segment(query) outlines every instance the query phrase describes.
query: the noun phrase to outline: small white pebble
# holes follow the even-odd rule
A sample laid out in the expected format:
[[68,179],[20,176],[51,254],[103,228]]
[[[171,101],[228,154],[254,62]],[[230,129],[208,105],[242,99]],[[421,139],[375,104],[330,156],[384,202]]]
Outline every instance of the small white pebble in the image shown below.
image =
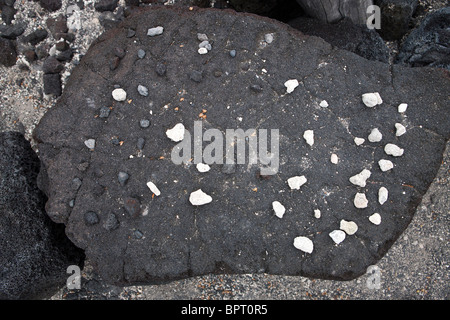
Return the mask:
[[318,219],[321,217],[321,211],[319,209],[315,209],[314,212],[314,217]]
[[368,203],[368,201],[365,194],[363,193],[356,193],[355,197],[354,198],[354,204],[356,208],[358,208],[362,209],[367,207]]
[[208,50],[207,49],[203,47],[204,48],[200,48],[199,47],[198,52],[200,55],[207,54],[208,52]]
[[340,222],[340,229],[344,231],[346,234],[351,235],[355,234],[357,232],[358,228],[357,224],[355,222],[351,221],[347,221],[343,219]]
[[371,142],[378,142],[382,140],[382,135],[378,128],[373,128],[371,132],[368,137],[368,140]]
[[285,86],[287,90],[285,91],[288,93],[292,93],[297,86],[298,88],[299,83],[297,79],[292,79],[285,82],[284,85]]
[[302,176],[295,176],[288,179],[287,182],[290,188],[293,189],[299,190],[301,186],[307,182],[307,180],[305,176],[304,175]]
[[326,100],[322,100],[319,105],[321,106],[319,107],[327,108],[329,105],[327,101]]
[[365,139],[363,138],[355,137],[354,139],[354,143],[359,146],[360,145],[364,143],[365,141]]
[[87,147],[90,149],[94,149],[95,147],[95,139],[88,139],[84,141],[84,143],[86,146]]
[[112,92],[113,99],[120,102],[126,100],[127,94],[124,89],[118,88],[116,90],[115,88]]
[[385,203],[388,199],[388,189],[384,187],[380,187],[378,194],[378,200],[381,205]]
[[198,189],[190,194],[189,200],[193,206],[194,205],[197,206],[207,204],[211,202],[212,202],[212,197],[203,192],[201,189]]
[[398,107],[398,111],[399,113],[403,113],[406,112],[408,105],[405,103],[401,103]]
[[205,173],[203,172],[208,172],[210,170],[210,166],[208,164],[198,163],[196,166],[197,170],[200,172]]
[[161,194],[160,191],[153,182],[149,181],[148,183],[147,181],[147,186],[150,190],[153,193],[157,196],[159,196]]
[[374,92],[376,93],[366,93],[362,95],[362,100],[364,104],[368,107],[373,107],[382,103],[382,101],[381,97],[378,92]]
[[312,253],[313,249],[314,248],[313,243],[309,238],[301,236],[294,238],[294,247],[304,252],[308,253]]
[[272,43],[274,39],[273,34],[274,33],[267,33],[269,34],[265,34],[265,42],[269,44]]
[[394,144],[389,143],[385,146],[384,150],[386,154],[391,155],[397,157],[402,156],[404,152],[404,149],[401,148]]
[[393,161],[382,159],[378,161],[378,162],[380,169],[384,172],[392,169],[394,166],[392,162]]
[[380,214],[376,213],[372,214],[369,218],[369,221],[374,224],[377,225],[379,225],[381,222],[381,218]]
[[333,153],[330,158],[331,163],[336,164],[338,163],[338,159],[339,160],[337,155]]
[[340,230],[333,230],[333,231],[329,233],[329,235],[336,244],[338,244],[345,240],[346,234],[344,231]]
[[365,187],[366,185],[366,180],[371,176],[371,172],[369,170],[365,169],[363,169],[360,173],[349,178],[349,181],[353,184],[361,187]]
[[314,144],[314,134],[313,130],[306,130],[303,135],[303,137],[307,143],[311,146]]
[[283,218],[283,216],[285,212],[286,211],[284,206],[278,201],[274,201],[273,203],[272,201],[272,205],[274,212],[275,210],[275,215],[279,218]]
[[162,34],[164,29],[163,28],[162,26],[158,26],[153,28],[148,29],[147,34],[147,35],[152,37],[155,36],[160,35]]
[[400,136],[406,133],[406,129],[402,124],[398,123],[395,124],[396,132],[396,136]]
[[177,142],[181,141],[184,139],[185,129],[184,125],[180,123],[177,123],[172,129],[168,129],[166,132],[167,137],[171,139],[172,141]]

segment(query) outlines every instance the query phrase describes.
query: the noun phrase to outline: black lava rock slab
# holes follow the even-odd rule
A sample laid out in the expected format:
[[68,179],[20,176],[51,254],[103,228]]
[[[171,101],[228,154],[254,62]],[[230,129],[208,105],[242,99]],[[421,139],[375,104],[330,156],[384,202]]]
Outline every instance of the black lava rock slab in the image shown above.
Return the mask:
[[408,65],[414,67],[420,67],[424,66],[445,68],[450,70],[450,6],[439,10],[428,15],[418,27],[411,32],[402,45],[396,58],[395,62]]
[[[154,283],[210,273],[265,273],[345,280],[360,276],[383,256],[408,225],[440,165],[445,144],[449,137],[448,74],[438,69],[410,69],[367,60],[352,53],[336,48],[319,38],[307,36],[284,24],[254,15],[225,10],[166,8],[142,9],[117,27],[100,36],[74,70],[57,104],[46,113],[34,132],[42,163],[39,184],[49,198],[46,208],[52,220],[66,224],[67,235],[84,250],[104,280],[115,284]],[[183,164],[174,164],[177,143],[168,138],[167,131],[182,123],[186,129],[183,143],[193,148],[195,137],[206,134],[198,152],[210,150],[217,137],[216,160],[207,172],[199,172],[195,166],[202,158],[187,151]],[[223,161],[227,149],[219,144],[228,130],[255,130],[247,134],[243,164]],[[263,138],[265,128],[269,141],[279,132],[278,146],[260,149],[258,163],[250,162],[248,147],[255,137]],[[342,220],[355,222],[359,229],[337,245],[329,235],[332,231],[341,229]],[[362,101],[362,94],[378,92],[384,102],[369,109]],[[365,186],[355,186],[348,179],[365,169],[372,173]],[[189,199],[198,188],[210,196],[204,205],[193,205]],[[297,249],[293,241],[298,237],[308,238],[314,246],[311,253]],[[297,190],[290,189],[288,178],[305,175],[306,183]],[[117,46],[127,53],[113,70],[109,67]],[[264,151],[272,152],[273,175],[263,170],[262,157],[271,155]],[[357,208],[353,201],[357,193],[364,193],[368,201],[367,208]],[[393,143],[404,150],[402,156],[387,155],[384,147]],[[279,219],[272,206],[277,200],[286,208],[283,217]],[[377,196],[381,187],[388,188],[388,200],[381,205]],[[386,172],[381,171],[378,162],[383,159],[391,161],[394,167]],[[204,33],[212,47],[198,54]],[[368,136],[375,127],[382,133],[382,140],[377,142]],[[303,139],[306,130],[312,130],[314,142],[311,146]],[[289,94],[287,88],[288,80],[298,80],[298,85]],[[378,225],[368,220],[375,212],[382,218]],[[407,132],[398,137],[396,124],[402,124]],[[119,172],[127,173],[127,182],[121,184],[118,179]],[[166,68],[164,75],[154,70],[161,62]],[[148,95],[142,96],[137,89],[140,85],[148,89]],[[357,137],[366,139],[362,145],[354,144]],[[401,103],[408,104],[407,110],[397,111]],[[144,119],[151,120],[148,128],[140,125]],[[145,145],[135,146],[138,138],[144,138]],[[147,53],[141,60],[137,54],[140,49]],[[129,28],[136,32],[132,38],[127,37]],[[229,146],[243,144],[229,140]],[[202,75],[192,79],[192,73]]]
[[64,225],[53,223],[45,213],[46,196],[38,189],[36,181],[40,165],[39,159],[32,149],[28,141],[19,132],[1,132],[0,137],[0,299],[38,299],[48,297],[65,284],[68,275],[65,270],[71,265],[76,265],[82,268],[84,259],[84,252],[72,244],[64,233]]

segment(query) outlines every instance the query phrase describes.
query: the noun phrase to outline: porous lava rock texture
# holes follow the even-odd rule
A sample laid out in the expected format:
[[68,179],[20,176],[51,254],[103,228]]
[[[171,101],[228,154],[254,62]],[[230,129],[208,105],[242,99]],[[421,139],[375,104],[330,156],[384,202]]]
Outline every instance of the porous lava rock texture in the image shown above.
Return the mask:
[[[363,275],[367,268],[379,260],[409,224],[422,197],[438,171],[449,134],[448,99],[449,75],[442,70],[422,68],[411,69],[367,60],[352,53],[336,48],[319,38],[306,36],[285,24],[266,18],[227,10],[167,8],[140,9],[118,27],[100,36],[74,70],[56,106],[47,112],[34,132],[42,163],[39,184],[49,198],[46,209],[52,219],[65,224],[67,234],[76,245],[82,248],[104,280],[115,284],[156,283],[211,273],[264,273],[347,280]],[[226,164],[226,151],[237,146],[245,146],[246,161]],[[268,145],[260,144],[258,162],[248,161],[251,142],[263,140],[266,132]],[[226,129],[247,131],[247,138],[226,141]],[[185,145],[185,163],[176,164],[173,149]],[[349,178],[361,173],[365,168],[371,175],[357,186]],[[393,168],[382,172],[379,160],[391,160]],[[277,200],[284,208],[284,214],[276,214],[272,204]],[[208,171],[200,172],[196,165],[200,161],[211,166]],[[208,163],[200,154],[216,155],[215,163]],[[369,108],[363,102],[362,96],[376,98]],[[404,135],[396,135],[397,122],[406,128]],[[376,224],[368,219],[376,213],[382,218]],[[338,245],[330,235],[340,234]],[[399,112],[398,105],[405,103],[408,107]],[[368,138],[375,128],[377,139]],[[268,165],[274,174],[267,174]]]

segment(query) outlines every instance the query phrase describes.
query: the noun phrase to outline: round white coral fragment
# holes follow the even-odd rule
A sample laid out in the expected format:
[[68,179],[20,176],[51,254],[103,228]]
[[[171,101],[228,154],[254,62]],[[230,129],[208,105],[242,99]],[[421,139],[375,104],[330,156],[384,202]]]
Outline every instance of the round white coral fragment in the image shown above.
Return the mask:
[[343,219],[340,222],[340,229],[344,231],[346,234],[351,235],[355,234],[357,232],[358,228],[357,224],[355,222],[351,221],[347,221]]
[[395,157],[398,157],[403,155],[404,151],[405,150],[401,148],[394,144],[389,143],[385,146],[384,150],[386,154],[391,155]]
[[314,134],[313,130],[307,130],[305,131],[304,132],[303,137],[307,143],[308,144],[311,146],[314,144]]
[[284,85],[286,88],[286,92],[288,93],[292,93],[297,86],[298,88],[299,83],[297,79],[290,79],[285,82]]
[[359,209],[366,208],[368,204],[368,201],[365,194],[363,193],[356,193],[356,194],[354,198],[354,204],[356,208],[361,208]]
[[369,217],[369,221],[374,224],[377,225],[379,225],[381,222],[381,217],[379,213],[375,213],[373,214]]
[[304,252],[308,253],[312,253],[312,252],[314,248],[313,242],[308,238],[303,236],[299,236],[294,239],[294,247]]
[[375,93],[366,93],[362,95],[362,100],[364,104],[368,107],[373,107],[382,103],[383,102],[378,92],[373,92]]
[[112,96],[114,100],[121,102],[126,100],[127,94],[124,89],[119,88],[112,90]]

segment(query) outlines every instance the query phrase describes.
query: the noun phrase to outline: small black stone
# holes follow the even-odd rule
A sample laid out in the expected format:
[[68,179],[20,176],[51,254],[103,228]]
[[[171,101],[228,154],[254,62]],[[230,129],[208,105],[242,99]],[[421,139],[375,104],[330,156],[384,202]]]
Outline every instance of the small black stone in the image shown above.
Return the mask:
[[55,11],[61,8],[62,4],[62,0],[39,0],[41,7],[50,11]]
[[57,54],[56,58],[60,61],[69,61],[71,60],[73,56],[73,52],[71,48],[68,49],[63,51]]
[[195,70],[191,72],[189,78],[194,81],[197,82],[201,82],[201,81],[203,78],[202,72]]
[[11,24],[15,14],[17,10],[13,7],[11,6],[4,5],[1,9],[2,9],[1,16],[6,25],[10,25]]
[[60,96],[62,92],[61,80],[59,74],[44,74],[43,77],[44,89],[44,93],[47,94],[53,94],[57,96]]
[[24,22],[19,22],[21,23],[16,23],[13,25],[0,25],[0,36],[7,39],[14,40],[19,36],[22,35],[26,28],[27,24]]
[[55,57],[51,56],[50,56],[44,61],[43,66],[43,70],[44,74],[51,74],[60,73],[64,68],[64,67]]
[[114,53],[118,58],[122,59],[125,55],[126,54],[125,50],[119,47],[117,47],[114,49]]
[[252,84],[250,87],[251,90],[258,93],[263,91],[262,87],[261,86],[256,84]]
[[98,223],[99,222],[99,218],[97,214],[98,213],[96,213],[92,211],[87,211],[84,216],[84,220],[87,225],[94,225]]
[[97,0],[94,6],[96,10],[100,12],[109,11],[114,11],[117,6],[118,2],[118,0],[99,0],[98,2]]
[[166,72],[166,67],[164,63],[158,62],[155,69],[156,73],[160,76],[164,76]]
[[145,143],[145,139],[141,137],[142,138],[138,138],[137,144],[136,144],[138,149],[141,150],[144,148]]
[[126,38],[127,36],[127,38],[131,38],[135,36],[136,32],[136,31],[132,29],[128,29],[127,34]]
[[136,217],[140,212],[140,205],[139,200],[136,199],[131,197],[127,197],[129,198],[124,199],[124,207],[128,214],[132,217]]
[[117,229],[119,226],[119,222],[117,218],[114,213],[109,213],[103,226],[105,229],[109,231]]
[[100,112],[99,117],[102,118],[107,118],[109,116],[110,112],[111,111],[109,107],[106,107],[104,106],[100,108]]
[[48,36],[48,32],[44,29],[38,29],[36,30],[24,37],[24,41],[29,43],[34,46],[35,45],[42,41]]

